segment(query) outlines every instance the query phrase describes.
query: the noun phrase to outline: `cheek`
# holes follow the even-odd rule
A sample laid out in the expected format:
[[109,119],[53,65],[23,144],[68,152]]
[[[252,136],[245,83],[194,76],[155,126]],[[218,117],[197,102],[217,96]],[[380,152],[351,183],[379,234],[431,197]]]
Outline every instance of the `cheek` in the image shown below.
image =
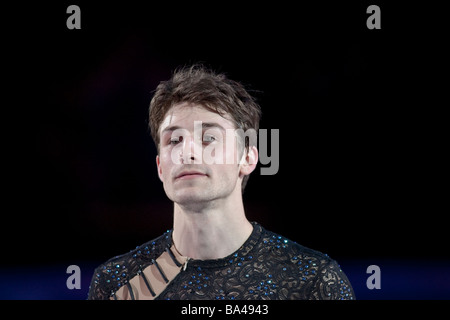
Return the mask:
[[170,175],[171,169],[173,165],[172,166],[172,161],[170,153],[164,152],[165,153],[161,153],[159,157],[159,169],[162,176],[163,180]]
[[239,176],[239,169],[238,165],[234,164],[224,164],[222,165],[217,165],[216,168],[217,182],[226,185],[234,185],[236,182]]
[[210,165],[219,164],[223,164],[225,163],[225,159],[224,154],[225,154],[225,150],[222,145],[216,145],[209,145],[203,148],[202,155],[202,159],[203,163]]
[[210,151],[206,152],[207,155],[211,155],[215,162],[216,163],[231,165],[232,164],[239,164],[239,156],[238,147],[234,138],[228,138],[225,142],[215,147],[212,152]]

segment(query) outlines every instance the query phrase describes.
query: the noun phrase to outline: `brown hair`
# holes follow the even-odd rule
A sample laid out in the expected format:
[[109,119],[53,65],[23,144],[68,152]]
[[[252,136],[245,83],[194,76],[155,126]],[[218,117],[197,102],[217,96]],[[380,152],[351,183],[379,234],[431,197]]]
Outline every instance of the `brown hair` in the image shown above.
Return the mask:
[[[217,114],[230,116],[237,128],[241,129],[245,132],[249,129],[258,130],[261,114],[261,110],[255,99],[249,94],[242,84],[231,79],[227,78],[225,74],[219,74],[199,64],[195,64],[189,67],[183,67],[176,70],[168,81],[161,82],[157,87],[150,103],[149,112],[149,124],[151,135],[155,143],[159,154],[160,137],[159,132],[160,126],[165,116],[172,106],[179,103],[186,102],[200,105],[204,108]],[[247,180],[249,176],[245,176],[243,182],[242,189],[244,189]],[[246,148],[248,148],[248,141],[246,141]]]

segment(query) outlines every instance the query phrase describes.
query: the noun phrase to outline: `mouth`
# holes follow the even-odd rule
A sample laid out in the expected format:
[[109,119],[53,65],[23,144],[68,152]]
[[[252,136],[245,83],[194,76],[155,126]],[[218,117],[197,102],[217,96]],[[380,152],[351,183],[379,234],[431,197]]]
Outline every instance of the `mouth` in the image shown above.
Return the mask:
[[176,176],[175,180],[182,180],[199,178],[203,177],[207,177],[207,175],[201,172],[193,171],[187,171],[181,173],[177,176]]

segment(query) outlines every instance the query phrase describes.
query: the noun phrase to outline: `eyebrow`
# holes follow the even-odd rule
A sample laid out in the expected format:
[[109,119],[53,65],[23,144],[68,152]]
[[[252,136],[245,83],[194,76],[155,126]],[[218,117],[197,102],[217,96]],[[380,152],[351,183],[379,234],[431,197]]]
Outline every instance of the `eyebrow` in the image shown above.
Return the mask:
[[214,128],[214,127],[219,129],[225,132],[226,130],[223,126],[215,122],[202,122],[202,129]]
[[[223,126],[218,123],[214,122],[202,122],[202,129],[217,128],[225,132],[226,130]],[[182,129],[184,128],[177,125],[173,125],[165,128],[160,132],[163,134],[167,132],[171,132],[174,131],[178,129]]]

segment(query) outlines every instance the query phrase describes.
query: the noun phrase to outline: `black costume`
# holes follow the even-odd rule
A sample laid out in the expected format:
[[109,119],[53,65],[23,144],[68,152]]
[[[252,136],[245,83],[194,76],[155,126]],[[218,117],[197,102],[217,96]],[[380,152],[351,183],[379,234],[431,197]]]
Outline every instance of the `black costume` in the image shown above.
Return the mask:
[[[149,290],[148,296],[155,299],[238,299],[242,300],[265,299],[354,299],[355,295],[348,279],[337,263],[326,255],[298,244],[265,229],[260,225],[253,222],[253,231],[244,244],[234,253],[224,258],[212,260],[198,260],[186,258],[182,264],[173,253],[172,234],[171,230],[154,240],[150,241],[123,255],[111,259],[97,268],[91,282],[88,299],[114,299],[119,289],[128,289],[128,299],[141,298],[135,286],[130,285],[132,279],[142,278],[141,283]],[[168,279],[158,259],[163,253],[173,261],[173,265],[179,267],[178,273],[172,279]],[[149,276],[145,276],[143,270],[151,267],[165,283],[164,289],[156,295]]]

